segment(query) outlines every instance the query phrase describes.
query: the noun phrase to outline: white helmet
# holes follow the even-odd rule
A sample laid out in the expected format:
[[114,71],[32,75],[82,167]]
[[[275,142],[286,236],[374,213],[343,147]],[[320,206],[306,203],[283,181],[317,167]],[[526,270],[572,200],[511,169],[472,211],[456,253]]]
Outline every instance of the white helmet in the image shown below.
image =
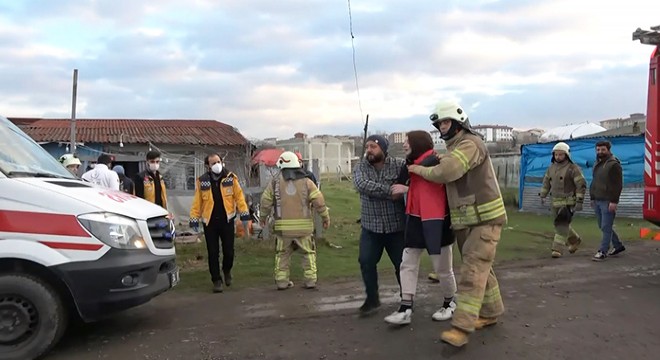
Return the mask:
[[65,168],[66,167],[72,165],[81,165],[81,163],[77,156],[73,154],[63,154],[59,159],[59,160]]
[[296,169],[301,167],[299,160],[296,154],[290,151],[284,151],[280,156],[277,162],[277,167],[281,169]]
[[449,119],[455,120],[462,125],[467,123],[469,128],[468,115],[462,108],[459,104],[454,101],[448,100],[443,100],[436,104],[434,108],[433,114],[430,115],[430,120],[434,123]]
[[559,142],[553,147],[552,151],[553,153],[556,151],[561,151],[565,152],[567,156],[570,156],[570,149],[569,145],[563,142]]

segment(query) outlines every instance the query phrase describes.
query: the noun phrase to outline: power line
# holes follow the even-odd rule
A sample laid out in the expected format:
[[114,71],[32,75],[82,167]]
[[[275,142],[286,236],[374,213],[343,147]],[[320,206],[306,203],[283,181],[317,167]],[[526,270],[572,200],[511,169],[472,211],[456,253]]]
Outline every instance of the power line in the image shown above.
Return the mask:
[[354,43],[354,39],[355,37],[353,31],[352,17],[351,4],[350,0],[348,0],[349,27],[350,31],[351,38],[352,52],[352,59],[354,72],[355,82],[358,98],[358,102],[360,111],[361,119],[364,118],[362,109],[360,92],[356,62],[356,53]]

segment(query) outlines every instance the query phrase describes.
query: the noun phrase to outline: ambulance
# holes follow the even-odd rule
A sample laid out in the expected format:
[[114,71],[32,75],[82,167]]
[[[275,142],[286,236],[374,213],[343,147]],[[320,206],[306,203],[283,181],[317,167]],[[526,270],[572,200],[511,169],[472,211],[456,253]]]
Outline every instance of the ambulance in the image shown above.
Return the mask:
[[33,359],[42,356],[54,346],[64,333],[70,319],[75,316],[86,322],[94,321],[119,311],[143,304],[174,287],[179,281],[179,270],[176,264],[174,243],[175,231],[172,219],[166,210],[152,203],[128,194],[98,187],[75,178],[54,158],[9,120],[0,116],[0,359]]

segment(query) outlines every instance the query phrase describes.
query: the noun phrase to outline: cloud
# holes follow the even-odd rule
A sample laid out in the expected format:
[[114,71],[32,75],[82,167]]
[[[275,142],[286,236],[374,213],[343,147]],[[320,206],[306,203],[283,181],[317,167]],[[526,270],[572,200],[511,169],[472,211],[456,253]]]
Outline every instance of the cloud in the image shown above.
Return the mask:
[[290,137],[294,132],[319,133],[359,133],[366,114],[370,114],[374,130],[397,131],[428,128],[428,113],[435,102],[444,97],[459,98],[475,124],[502,123],[519,128],[560,125],[570,122],[593,121],[645,111],[648,59],[651,48],[631,41],[632,30],[656,24],[649,8],[651,1],[632,0],[622,3],[517,0],[509,1],[430,1],[404,2],[396,0],[351,1],[353,29],[360,93],[358,100],[354,75],[347,3],[312,0],[289,0],[276,2],[225,0],[166,1],[26,1],[0,4],[0,42],[3,52],[0,63],[0,106],[7,116],[66,116],[70,115],[71,70],[79,68],[78,117],[185,118],[217,119],[235,125],[248,137]]

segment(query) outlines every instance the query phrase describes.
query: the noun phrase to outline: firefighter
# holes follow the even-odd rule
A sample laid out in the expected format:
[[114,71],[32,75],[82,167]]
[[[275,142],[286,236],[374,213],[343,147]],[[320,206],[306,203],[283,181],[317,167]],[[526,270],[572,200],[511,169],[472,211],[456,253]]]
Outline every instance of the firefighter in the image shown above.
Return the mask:
[[[306,173],[306,177],[310,179],[318,188],[320,191],[321,184],[317,179],[313,172],[306,168],[301,152],[295,152],[300,164],[302,170]],[[337,249],[341,249],[342,246],[333,243],[328,240],[325,236],[321,236],[321,241],[327,246],[331,248]],[[315,230],[313,234],[313,238],[316,243],[316,221],[315,223]]]
[[59,159],[60,163],[73,175],[77,177],[78,177],[78,174],[81,163],[78,157],[74,154],[63,154]]
[[579,166],[573,163],[570,157],[570,146],[562,141],[553,146],[551,164],[544,175],[542,188],[539,194],[543,205],[546,197],[551,193],[552,197],[552,210],[554,218],[554,237],[551,256],[555,258],[561,257],[564,246],[568,245],[569,252],[572,254],[576,252],[581,242],[581,238],[570,225],[574,212],[582,210],[586,189],[586,181]]
[[317,279],[316,256],[316,249],[312,236],[314,227],[312,210],[309,205],[321,216],[324,230],[329,227],[330,219],[323,195],[302,169],[296,155],[288,151],[281,154],[277,164],[281,171],[266,188],[262,196],[260,205],[262,226],[266,226],[266,218],[272,214],[275,220],[274,231],[276,238],[275,279],[278,290],[284,290],[292,287],[294,283],[289,280],[289,273],[290,257],[297,248],[303,252],[304,287],[308,289],[316,288]]
[[434,113],[430,117],[434,127],[440,131],[442,139],[446,142],[448,153],[441,156],[440,164],[430,167],[425,167],[418,165],[410,165],[408,170],[430,181],[446,184],[446,188],[452,225],[463,261],[458,284],[457,305],[452,320],[452,329],[445,331],[440,335],[442,340],[456,347],[461,347],[467,343],[469,334],[478,329],[495,324],[499,316],[504,312],[504,308],[497,279],[493,271],[492,266],[503,226],[507,221],[506,211],[498,183],[487,148],[481,137],[471,128],[468,117],[460,105],[452,101],[442,101],[436,105]]

